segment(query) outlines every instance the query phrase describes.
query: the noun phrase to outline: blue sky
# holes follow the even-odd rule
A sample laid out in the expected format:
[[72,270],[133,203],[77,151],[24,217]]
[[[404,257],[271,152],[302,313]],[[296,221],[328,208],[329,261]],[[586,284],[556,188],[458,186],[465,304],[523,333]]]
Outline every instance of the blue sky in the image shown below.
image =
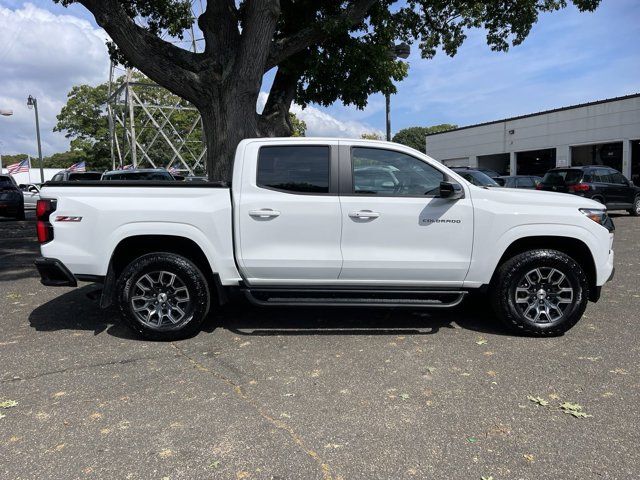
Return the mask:
[[[465,125],[605,98],[640,92],[640,0],[605,0],[595,13],[580,13],[572,6],[559,12],[542,15],[524,44],[513,48],[508,53],[490,52],[482,31],[473,31],[453,59],[439,52],[434,60],[422,60],[416,47],[409,59],[410,69],[408,78],[397,84],[398,92],[392,99],[392,127],[394,131],[407,126],[446,123]],[[25,100],[29,93],[39,98],[45,155],[66,149],[69,143],[61,133],[52,133],[55,117],[65,101],[66,92],[76,83],[100,83],[107,79],[108,65],[103,32],[97,28],[90,14],[82,6],[62,7],[49,0],[32,1],[0,0],[0,108],[13,108],[14,117],[0,117],[0,153],[35,152],[33,113],[26,109]],[[358,136],[364,131],[382,131],[384,127],[384,98],[375,94],[363,111],[337,104],[327,108],[313,106],[303,111],[293,108],[308,124],[310,135]],[[265,77],[265,89],[271,80]]]

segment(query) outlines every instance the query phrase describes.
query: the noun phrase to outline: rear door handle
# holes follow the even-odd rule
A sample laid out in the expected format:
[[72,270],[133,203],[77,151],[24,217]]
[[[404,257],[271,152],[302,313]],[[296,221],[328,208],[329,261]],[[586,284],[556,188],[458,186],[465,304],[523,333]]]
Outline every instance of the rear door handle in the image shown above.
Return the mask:
[[264,208],[266,209],[253,210],[249,210],[249,215],[253,217],[262,218],[272,218],[277,217],[280,215],[280,211]]
[[359,211],[351,212],[347,215],[352,218],[361,219],[372,219],[380,217],[380,213],[369,210],[361,210]]

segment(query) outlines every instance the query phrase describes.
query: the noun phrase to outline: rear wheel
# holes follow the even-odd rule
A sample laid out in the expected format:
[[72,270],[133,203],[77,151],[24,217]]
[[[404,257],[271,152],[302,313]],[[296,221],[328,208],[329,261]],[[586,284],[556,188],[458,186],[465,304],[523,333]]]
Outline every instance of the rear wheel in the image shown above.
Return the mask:
[[146,338],[157,340],[175,340],[192,336],[198,332],[209,310],[210,304],[210,294],[206,279],[196,265],[186,258],[170,253],[153,253],[139,257],[127,266],[118,280],[117,289],[119,307],[124,321],[134,330]]
[[633,216],[640,216],[640,196],[637,196],[634,201],[633,206],[629,211],[628,209],[629,214]]
[[586,275],[581,267],[569,256],[561,252],[553,250],[531,250],[515,256],[500,266],[492,290],[492,302],[497,315],[510,328],[519,332],[539,336],[550,336],[562,334],[574,326],[584,313],[588,301],[589,287]]

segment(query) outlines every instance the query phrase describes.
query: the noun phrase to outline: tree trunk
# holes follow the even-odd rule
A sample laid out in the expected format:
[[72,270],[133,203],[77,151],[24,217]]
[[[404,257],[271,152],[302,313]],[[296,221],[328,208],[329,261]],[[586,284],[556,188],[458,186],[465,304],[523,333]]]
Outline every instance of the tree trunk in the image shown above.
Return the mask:
[[[208,176],[210,180],[231,182],[233,173],[233,161],[237,145],[243,139],[261,136],[258,129],[258,116],[256,112],[256,105],[258,92],[239,92],[234,89],[216,88],[213,96],[205,104],[198,107],[202,117],[206,148],[206,161]],[[211,89],[207,94],[211,95]]]

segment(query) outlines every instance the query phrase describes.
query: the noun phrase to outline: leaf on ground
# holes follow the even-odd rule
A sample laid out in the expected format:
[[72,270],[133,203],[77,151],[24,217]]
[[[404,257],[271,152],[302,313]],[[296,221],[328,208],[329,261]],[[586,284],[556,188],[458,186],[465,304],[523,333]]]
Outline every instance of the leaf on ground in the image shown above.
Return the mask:
[[410,396],[410,395],[406,393],[402,393],[398,396],[403,400],[407,400]]
[[560,403],[560,408],[564,410],[571,411],[579,411],[583,410],[581,405],[569,402],[565,402],[561,404]]
[[533,462],[534,460],[534,456],[531,454],[523,454],[523,458],[529,462]]
[[483,476],[482,475],[481,480],[494,480],[494,477],[490,475],[488,476]]
[[477,442],[477,439],[473,437],[468,437],[467,440],[469,443],[473,443]]
[[17,406],[18,404],[19,403],[13,400],[7,400],[5,401],[0,402],[0,408],[5,409],[11,408]]
[[560,405],[560,408],[564,413],[569,414],[576,418],[589,418],[593,416],[586,413],[582,411],[583,407],[581,405],[569,402],[565,402]]
[[484,345],[488,343],[489,342],[485,339],[481,339],[475,342],[478,345]]
[[565,411],[565,413],[571,414],[573,417],[578,418],[588,418],[593,417],[592,415],[585,413],[587,412],[577,411]]
[[528,398],[527,399],[536,404],[542,406],[548,406],[549,404],[550,403],[546,400],[540,397],[535,397],[530,395],[526,397]]
[[296,394],[294,393],[287,393],[283,395],[286,397],[295,397]]
[[6,417],[6,415],[2,413],[0,413],[0,419],[2,419]]
[[218,469],[220,465],[220,461],[219,460],[215,460],[209,465],[209,469],[210,468]]

